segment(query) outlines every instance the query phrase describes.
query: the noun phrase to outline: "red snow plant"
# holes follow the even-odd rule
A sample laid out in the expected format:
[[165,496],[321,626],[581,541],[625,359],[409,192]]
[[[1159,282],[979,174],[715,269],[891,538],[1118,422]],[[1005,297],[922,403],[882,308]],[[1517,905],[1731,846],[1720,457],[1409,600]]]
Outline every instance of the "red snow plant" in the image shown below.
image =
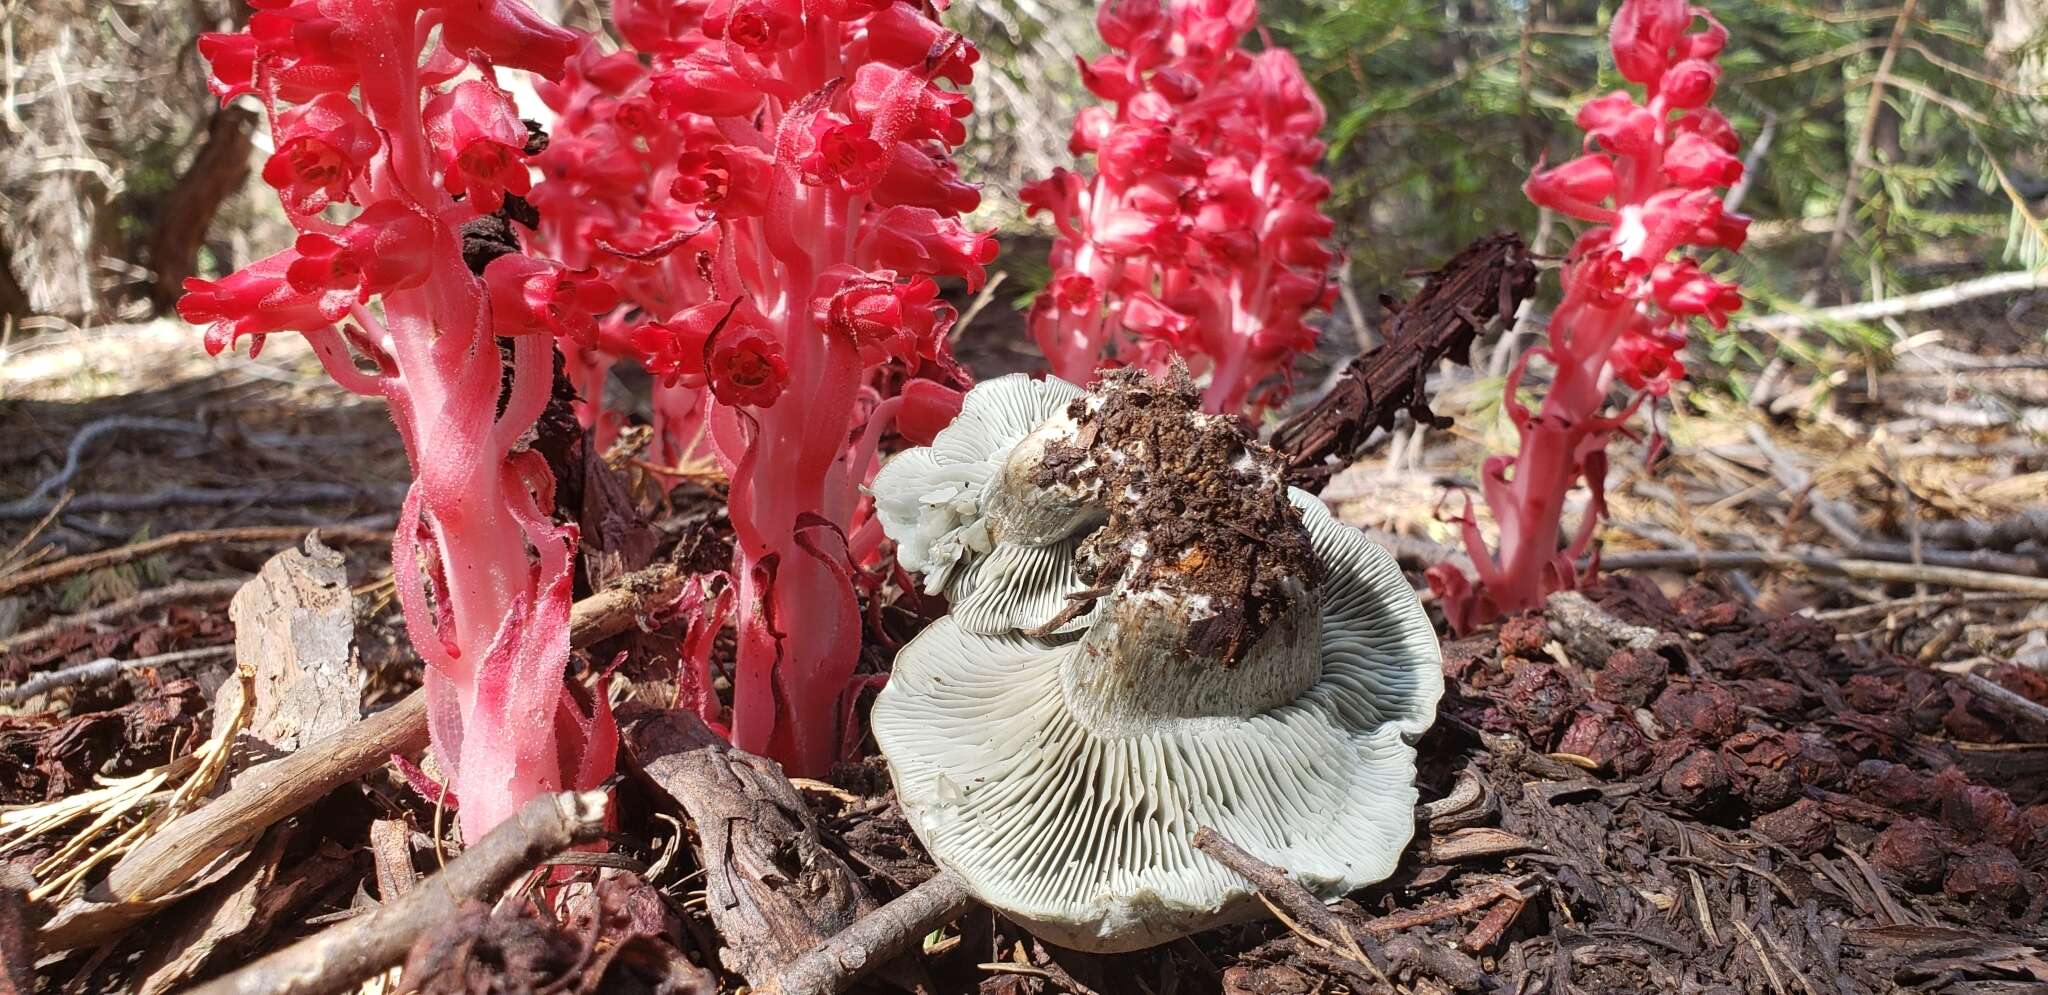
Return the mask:
[[1271,46],[1254,55],[1238,45],[1257,20],[1255,0],[1106,0],[1097,23],[1112,52],[1080,66],[1085,85],[1111,106],[1093,106],[1077,116],[1069,144],[1073,154],[1095,156],[1094,177],[1061,169],[1021,192],[1028,209],[1048,213],[1060,229],[1051,254],[1052,277],[1032,308],[1030,329],[1057,376],[1085,385],[1101,365],[1136,365],[1160,374],[1176,356],[1207,381],[1203,405],[1211,412],[1254,413],[1285,398],[1295,355],[1313,349],[1316,333],[1303,318],[1330,298],[1331,222],[1318,208],[1331,188],[1314,170],[1325,148],[1316,138],[1325,114],[1291,53]]
[[[612,17],[630,48],[610,55],[586,48],[544,97],[563,116],[533,197],[543,216],[540,238],[594,267],[623,292],[621,310],[564,345],[587,351],[586,368],[628,357],[658,377],[657,435],[673,456],[709,455],[727,476],[736,551],[727,577],[705,578],[686,654],[684,699],[743,749],[776,758],[795,774],[820,775],[859,738],[849,714],[864,630],[858,591],[878,586],[882,537],[860,488],[875,471],[877,446],[891,429],[920,442],[952,418],[968,380],[949,357],[954,310],[939,298],[935,276],[956,276],[975,288],[997,247],[989,233],[967,230],[959,216],[979,204],[979,191],[959,178],[951,150],[963,140],[976,49],[937,23],[933,4],[889,0],[615,0]],[[738,636],[729,713],[715,692],[709,655],[716,629],[729,616]]]
[[[1625,0],[1612,23],[1611,45],[1620,74],[1646,91],[1640,98],[1621,90],[1588,102],[1576,116],[1587,135],[1582,156],[1532,175],[1523,189],[1535,203],[1592,224],[1573,244],[1562,269],[1563,298],[1549,321],[1547,345],[1528,351],[1507,378],[1503,402],[1521,437],[1517,455],[1491,457],[1484,463],[1481,490],[1500,532],[1498,549],[1486,547],[1468,499],[1460,520],[1477,582],[1451,565],[1438,565],[1427,574],[1455,630],[1463,631],[1509,612],[1535,607],[1549,594],[1586,580],[1578,566],[1605,511],[1603,492],[1609,440],[1647,399],[1661,397],[1686,373],[1678,354],[1686,342],[1686,323],[1700,317],[1721,328],[1742,302],[1736,286],[1710,278],[1692,257],[1676,254],[1682,247],[1740,249],[1749,219],[1725,210],[1721,192],[1743,174],[1736,136],[1726,119],[1711,107],[1727,32],[1704,10],[1679,0]],[[1591,497],[1573,537],[1559,550],[1560,526],[1567,493],[1582,480]],[[1532,357],[1551,365],[1551,382],[1534,412],[1517,395]],[[1628,398],[1617,410],[1609,407],[1617,380]]]
[[209,324],[205,345],[215,354],[249,335],[253,354],[269,332],[298,332],[341,387],[386,400],[414,470],[393,543],[394,578],[412,644],[425,663],[431,742],[465,837],[475,840],[538,792],[595,786],[615,768],[616,729],[602,693],[565,686],[575,527],[554,521],[554,479],[545,461],[525,441],[549,398],[554,336],[586,327],[614,301],[605,282],[517,252],[497,258],[480,277],[465,261],[464,230],[529,190],[529,133],[497,79],[504,68],[557,77],[584,37],[546,22],[516,0],[258,0],[245,32],[205,35],[198,45],[212,66],[211,89],[225,101],[252,93],[266,108],[276,151],[261,170],[299,233],[293,246],[218,281],[189,280],[178,310],[190,322]]

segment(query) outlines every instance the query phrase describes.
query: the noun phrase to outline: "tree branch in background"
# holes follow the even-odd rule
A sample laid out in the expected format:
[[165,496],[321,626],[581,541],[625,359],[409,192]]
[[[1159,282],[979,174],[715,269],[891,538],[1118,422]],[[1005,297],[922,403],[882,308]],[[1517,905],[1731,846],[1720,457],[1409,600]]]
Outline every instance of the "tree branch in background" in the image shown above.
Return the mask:
[[0,231],[0,319],[12,318],[16,319],[25,318],[31,313],[27,293],[16,278],[11,250],[6,240],[5,233]]
[[1951,307],[1979,298],[2029,292],[2048,288],[2048,270],[1996,273],[1921,292],[1809,311],[1788,311],[1740,321],[1741,330],[1756,332],[1779,332],[1833,322],[1865,322]]
[[1273,433],[1272,444],[1287,456],[1289,484],[1316,492],[1358,456],[1373,428],[1390,428],[1401,411],[1408,411],[1419,421],[1440,428],[1450,423],[1430,410],[1424,386],[1428,373],[1445,359],[1468,364],[1471,344],[1480,331],[1495,318],[1512,315],[1534,289],[1537,274],[1525,244],[1517,234],[1505,232],[1479,239],[1430,275],[1417,296],[1404,304],[1382,298],[1394,315],[1385,325],[1383,344],[1353,360],[1327,394],[1289,419]]
[[197,273],[198,256],[212,219],[226,199],[243,185],[251,170],[252,135],[257,115],[236,105],[218,109],[208,122],[204,142],[191,165],[172,187],[156,200],[156,219],[147,236],[147,258],[153,273],[148,294],[154,306],[168,311],[182,294],[183,281]]

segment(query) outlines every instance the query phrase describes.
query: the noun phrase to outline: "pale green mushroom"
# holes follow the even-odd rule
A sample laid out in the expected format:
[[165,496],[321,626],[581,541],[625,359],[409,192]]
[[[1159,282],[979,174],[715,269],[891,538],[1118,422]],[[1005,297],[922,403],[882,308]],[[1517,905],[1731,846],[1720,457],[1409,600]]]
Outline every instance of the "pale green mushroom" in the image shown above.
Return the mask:
[[977,898],[1052,942],[1081,950],[1116,952],[1149,946],[1256,913],[1257,895],[1241,876],[1192,848],[1194,831],[1206,825],[1326,897],[1336,897],[1391,874],[1413,831],[1415,742],[1431,724],[1443,686],[1437,637],[1414,592],[1389,554],[1330,515],[1314,495],[1281,486],[1267,463],[1245,462],[1240,480],[1267,480],[1274,517],[1297,520],[1319,569],[1271,586],[1256,630],[1224,651],[1198,635],[1221,603],[1166,573],[1142,540],[1116,539],[1130,555],[1078,640],[1050,641],[1012,632],[976,631],[954,616],[939,620],[902,649],[872,712],[872,728],[889,764],[904,814],[939,865],[960,878]]

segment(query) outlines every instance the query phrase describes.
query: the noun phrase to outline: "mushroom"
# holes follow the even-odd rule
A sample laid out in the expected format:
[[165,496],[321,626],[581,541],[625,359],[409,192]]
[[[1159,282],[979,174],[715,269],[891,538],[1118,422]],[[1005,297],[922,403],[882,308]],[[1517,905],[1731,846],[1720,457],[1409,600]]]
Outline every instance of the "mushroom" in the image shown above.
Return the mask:
[[1329,514],[1316,496],[1284,486],[1274,453],[1245,439],[1229,419],[1200,414],[1192,385],[1121,373],[1105,378],[1093,398],[1067,407],[1035,483],[1098,503],[1101,523],[1076,546],[1075,579],[1101,598],[1079,639],[1057,641],[973,630],[954,615],[938,620],[901,650],[871,719],[907,818],[936,861],[985,902],[1053,943],[1110,953],[1148,946],[1256,913],[1256,893],[1239,875],[1192,848],[1193,833],[1207,825],[1329,898],[1388,876],[1413,833],[1415,742],[1431,723],[1443,683],[1434,628],[1390,555]]
[[[956,621],[972,633],[996,635],[1043,626],[1069,606],[1065,595],[1079,587],[1075,572],[1075,548],[1083,534],[1102,520],[1099,511],[1075,488],[1037,483],[1046,450],[1071,434],[1075,426],[1065,411],[1086,392],[1054,377],[1038,380],[1016,373],[978,384],[967,393],[960,415],[928,445],[899,453],[882,467],[869,488],[885,533],[896,542],[898,563],[925,576],[925,593],[947,595]],[[1063,618],[1055,628],[1069,633],[1086,625],[1086,616]]]

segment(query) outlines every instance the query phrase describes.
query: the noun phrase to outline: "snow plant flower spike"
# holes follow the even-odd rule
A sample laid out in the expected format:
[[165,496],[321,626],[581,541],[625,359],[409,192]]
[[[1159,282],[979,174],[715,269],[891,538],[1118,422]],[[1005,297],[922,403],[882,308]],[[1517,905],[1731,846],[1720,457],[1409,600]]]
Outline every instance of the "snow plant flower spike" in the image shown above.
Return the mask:
[[[1621,75],[1644,89],[1641,98],[1621,90],[1593,100],[1579,110],[1576,121],[1586,133],[1583,155],[1557,166],[1537,169],[1523,189],[1535,203],[1592,224],[1573,244],[1561,273],[1564,298],[1552,314],[1546,344],[1525,354],[1507,379],[1503,402],[1521,437],[1517,455],[1490,457],[1483,467],[1483,496],[1501,530],[1498,549],[1487,549],[1468,500],[1461,519],[1476,578],[1442,564],[1427,574],[1455,629],[1463,631],[1509,612],[1535,607],[1550,593],[1583,582],[1578,566],[1603,515],[1608,441],[1647,399],[1662,398],[1682,376],[1687,323],[1700,318],[1722,328],[1741,303],[1738,287],[1709,277],[1694,258],[1676,254],[1683,247],[1740,249],[1749,219],[1725,210],[1720,191],[1742,176],[1738,141],[1726,118],[1708,105],[1715,91],[1726,33],[1707,11],[1678,0],[1624,0],[1612,23],[1611,46]],[[1560,523],[1567,493],[1583,479],[1592,500],[1574,536],[1559,550]],[[1536,411],[1519,402],[1518,391],[1533,357],[1553,366],[1551,381]],[[1629,397],[1617,411],[1608,405],[1617,383]]]
[[539,257],[505,254],[477,275],[465,264],[463,227],[481,216],[517,206],[529,186],[528,133],[496,76],[508,68],[558,78],[583,36],[548,23],[515,0],[468,3],[409,0],[262,0],[243,33],[205,35],[198,46],[212,63],[211,89],[225,100],[252,93],[266,105],[277,150],[261,171],[299,233],[293,245],[220,280],[190,279],[178,309],[186,320],[207,325],[206,347],[216,354],[248,335],[254,353],[268,333],[303,334],[331,376],[346,389],[386,400],[414,472],[393,543],[394,576],[412,644],[425,663],[432,743],[465,837],[476,839],[538,792],[596,787],[614,769],[617,732],[600,687],[594,699],[565,683],[575,527],[554,521],[554,480],[543,458],[524,445],[549,396],[554,338],[587,336],[616,296],[595,274]]
[[1202,405],[1210,412],[1257,415],[1290,392],[1292,359],[1314,347],[1315,331],[1304,318],[1330,301],[1331,220],[1319,210],[1331,187],[1315,170],[1325,146],[1315,138],[1325,114],[1290,52],[1270,46],[1254,55],[1238,46],[1257,18],[1253,0],[1111,0],[1101,5],[1097,25],[1111,53],[1081,65],[1083,81],[1106,105],[1086,109],[1075,120],[1069,146],[1075,155],[1094,155],[1094,176],[1061,169],[1021,192],[1029,211],[1047,213],[1057,225],[1050,280],[1033,305],[1029,325],[1055,376],[1085,384],[1101,366],[1134,365],[1162,375],[1175,357],[1207,381]]
[[[996,248],[991,233],[969,231],[959,216],[978,205],[979,191],[959,179],[951,151],[963,138],[975,48],[933,20],[933,5],[905,0],[616,0],[612,17],[630,48],[610,56],[586,47],[545,96],[564,117],[533,196],[543,215],[542,239],[572,265],[589,265],[620,290],[626,305],[613,341],[601,323],[595,354],[632,358],[696,406],[663,417],[700,417],[703,443],[730,480],[729,509],[737,541],[730,579],[738,647],[729,717],[712,693],[709,669],[696,665],[686,696],[740,748],[773,757],[795,774],[821,774],[856,737],[845,707],[864,627],[856,586],[876,584],[883,534],[861,489],[875,472],[875,449],[891,429],[923,443],[957,411],[968,380],[950,358],[947,335],[956,315],[938,296],[934,277],[951,275],[977,288]],[[726,613],[707,598],[705,619]]]

